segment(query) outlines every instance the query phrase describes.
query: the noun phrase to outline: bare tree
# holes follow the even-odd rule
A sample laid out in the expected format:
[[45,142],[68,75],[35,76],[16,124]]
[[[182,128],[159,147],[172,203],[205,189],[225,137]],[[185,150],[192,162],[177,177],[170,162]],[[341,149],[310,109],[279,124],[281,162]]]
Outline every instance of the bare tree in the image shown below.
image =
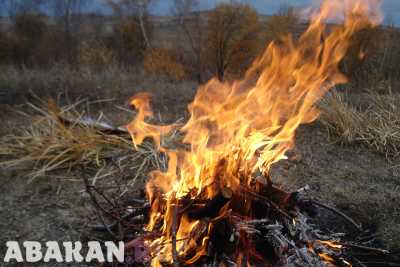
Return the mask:
[[267,42],[272,41],[280,41],[280,37],[281,38],[291,33],[297,35],[301,33],[296,31],[296,25],[298,25],[299,17],[294,8],[290,6],[286,5],[281,5],[277,13],[271,16],[267,24],[266,34]]
[[130,16],[138,16],[139,23],[143,38],[146,44],[147,48],[151,48],[151,43],[147,31],[145,23],[145,15],[146,17],[148,7],[152,0],[107,0],[107,1],[114,11],[116,13],[121,16],[127,15]]
[[76,47],[76,40],[78,39],[79,29],[81,25],[82,21],[82,8],[89,2],[86,0],[53,0],[49,3],[53,10],[53,14],[55,17],[58,24],[61,28],[64,35],[66,52],[70,63],[74,62],[74,58]]
[[53,14],[57,17],[63,28],[65,32],[70,33],[77,30],[82,21],[81,19],[82,9],[89,2],[86,0],[54,0],[51,1],[53,9]]
[[240,74],[247,66],[258,51],[260,27],[256,11],[248,5],[233,2],[229,4],[224,3],[219,5],[211,12],[207,15],[207,47],[206,51],[208,63],[215,73],[219,80],[223,80],[227,71],[231,74]]
[[188,43],[189,51],[190,56],[191,54],[191,61],[194,62],[194,66],[196,75],[199,82],[203,81],[204,64],[203,60],[204,48],[205,28],[206,22],[201,16],[200,12],[195,12],[198,6],[198,0],[174,0],[174,4],[172,10],[172,12],[176,18],[179,26],[186,42]]

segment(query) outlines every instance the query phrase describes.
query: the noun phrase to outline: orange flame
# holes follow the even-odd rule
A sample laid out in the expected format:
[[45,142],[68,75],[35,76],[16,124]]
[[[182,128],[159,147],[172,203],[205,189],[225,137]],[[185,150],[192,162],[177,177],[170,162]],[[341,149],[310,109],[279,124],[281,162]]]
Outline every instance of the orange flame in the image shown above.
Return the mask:
[[[338,84],[346,82],[345,76],[341,74],[338,66],[349,46],[351,37],[354,33],[368,26],[375,26],[380,20],[378,1],[364,0],[339,0],[323,2],[318,12],[311,13],[311,22],[309,27],[297,41],[288,36],[282,38],[280,44],[270,43],[261,56],[254,62],[241,81],[223,82],[213,79],[199,89],[194,100],[189,107],[191,117],[181,130],[184,134],[184,143],[191,145],[189,150],[180,149],[173,151],[164,149],[169,159],[168,172],[158,171],[151,173],[147,188],[148,195],[152,204],[151,217],[147,230],[152,230],[158,222],[162,222],[162,237],[153,241],[152,246],[156,252],[153,264],[157,265],[160,261],[172,262],[172,230],[173,207],[176,199],[189,195],[193,197],[201,195],[203,199],[209,199],[216,195],[221,188],[227,187],[235,191],[242,184],[251,184],[252,174],[258,170],[267,176],[272,165],[285,157],[285,152],[293,147],[296,128],[301,124],[311,122],[317,118],[319,113],[315,105],[329,89]],[[131,103],[138,109],[138,116],[127,126],[135,145],[140,144],[147,137],[153,138],[157,146],[161,148],[161,137],[173,129],[177,125],[159,126],[144,121],[152,116],[150,105],[150,94],[139,94],[133,98]],[[192,238],[192,241],[179,241],[177,245],[178,255],[195,246],[192,235],[199,226],[199,221],[190,221],[184,216],[177,225],[177,239]],[[343,25],[327,29],[325,21],[343,19]],[[166,205],[161,204],[162,195],[166,200]]]
[[340,244],[334,243],[336,242],[329,241],[317,240],[318,243],[325,245],[331,248],[337,249],[341,249],[343,246]]
[[327,254],[323,253],[320,253],[318,254],[320,258],[324,260],[324,262],[330,265],[331,266],[336,266],[334,265],[335,261],[335,260]]

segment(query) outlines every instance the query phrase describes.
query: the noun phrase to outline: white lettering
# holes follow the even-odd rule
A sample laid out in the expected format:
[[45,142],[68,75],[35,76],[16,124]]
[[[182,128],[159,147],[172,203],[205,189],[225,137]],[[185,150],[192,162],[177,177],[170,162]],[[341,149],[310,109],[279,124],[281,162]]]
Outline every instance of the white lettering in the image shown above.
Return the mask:
[[22,262],[23,260],[22,254],[19,246],[18,242],[14,241],[8,241],[7,243],[6,241],[7,250],[6,254],[4,258],[4,262],[10,262],[11,259],[13,259],[17,261],[18,262]]
[[104,256],[101,249],[99,242],[95,241],[91,241],[89,242],[88,243],[88,248],[89,246],[88,252],[86,256],[86,262],[90,262],[94,260],[96,260],[99,262],[103,262],[105,261]]
[[80,253],[81,248],[82,250],[82,246],[81,242],[74,242],[75,247],[73,249],[72,242],[63,242],[63,245],[65,249],[65,261],[69,263],[72,262],[81,262],[83,261],[83,257]]
[[[62,242],[64,249],[66,255],[62,254],[58,241],[50,241],[46,242],[46,252],[42,247],[42,243],[35,241],[26,241],[22,244],[25,249],[26,256],[25,260],[30,263],[34,263],[42,261],[47,262],[53,261],[58,262],[65,262],[70,263],[75,262],[79,263],[84,261],[89,262],[96,261],[100,263],[106,262],[118,262],[123,263],[124,261],[125,251],[124,242],[121,241],[117,243],[109,241],[104,243],[107,252],[106,259],[103,253],[101,242],[95,241],[91,241],[87,243],[88,249],[86,257],[80,253],[83,246],[81,242]],[[9,263],[13,261],[20,262],[24,262],[24,257],[19,244],[17,241],[6,241],[7,250],[3,262]]]
[[41,246],[40,242],[34,241],[25,241],[23,244],[24,248],[25,246],[26,254],[26,261],[29,262],[38,262],[42,259],[43,255],[41,251],[42,246]]
[[124,244],[121,240],[118,244],[118,249],[117,246],[113,243],[115,242],[108,241],[104,243],[107,248],[107,261],[109,262],[113,262],[113,257],[114,255],[118,262],[123,263],[124,261]]
[[47,250],[44,257],[43,261],[46,262],[48,262],[53,259],[57,261],[55,262],[62,262],[63,260],[63,258],[59,247],[58,242],[54,241],[48,241],[47,243],[46,241]]

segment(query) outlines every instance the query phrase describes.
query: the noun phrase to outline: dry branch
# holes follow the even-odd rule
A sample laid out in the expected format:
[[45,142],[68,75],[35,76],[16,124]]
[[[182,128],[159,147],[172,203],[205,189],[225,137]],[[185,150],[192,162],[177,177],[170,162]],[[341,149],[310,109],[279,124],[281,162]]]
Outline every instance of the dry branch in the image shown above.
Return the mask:
[[358,224],[351,218],[342,212],[332,207],[325,204],[319,202],[315,200],[305,200],[315,205],[319,206],[328,210],[335,213],[343,218],[347,221],[352,225],[360,232],[363,230],[361,226]]

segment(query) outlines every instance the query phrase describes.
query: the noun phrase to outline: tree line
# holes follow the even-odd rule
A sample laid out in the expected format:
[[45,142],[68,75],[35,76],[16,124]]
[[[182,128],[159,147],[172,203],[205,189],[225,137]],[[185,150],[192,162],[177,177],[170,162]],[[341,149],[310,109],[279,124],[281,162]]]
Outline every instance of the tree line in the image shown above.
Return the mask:
[[[298,35],[307,27],[307,22],[301,21],[294,8],[284,6],[273,16],[260,16],[252,6],[233,1],[221,3],[212,10],[199,12],[199,0],[175,0],[171,11],[172,15],[156,25],[155,20],[149,13],[150,0],[104,0],[104,4],[109,6],[110,14],[87,13],[86,8],[90,1],[86,0],[3,0],[0,7],[6,21],[0,30],[0,64],[10,64],[22,67],[47,67],[59,62],[64,63],[73,68],[88,66],[96,68],[106,68],[111,65],[118,65],[122,67],[139,66],[149,73],[164,76],[177,80],[189,78],[202,82],[214,76],[221,80],[234,78],[242,75],[250,63],[264,48],[266,44],[272,41],[279,42],[280,38],[288,34]],[[342,65],[343,70],[351,76],[358,77],[371,73],[372,69],[379,67],[379,76],[397,76],[398,69],[393,67],[400,58],[400,52],[396,45],[398,38],[397,27],[386,27],[375,29],[367,29],[354,37],[353,44]],[[168,41],[160,40],[161,35],[169,35]],[[389,44],[394,47],[388,49]]]

